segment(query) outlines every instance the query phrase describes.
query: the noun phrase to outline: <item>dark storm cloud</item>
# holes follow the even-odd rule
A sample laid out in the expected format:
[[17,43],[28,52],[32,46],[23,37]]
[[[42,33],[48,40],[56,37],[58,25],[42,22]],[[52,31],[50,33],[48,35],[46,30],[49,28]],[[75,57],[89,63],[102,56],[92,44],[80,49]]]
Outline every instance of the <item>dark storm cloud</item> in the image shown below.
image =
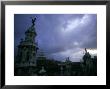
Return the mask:
[[44,52],[48,58],[49,57],[54,58],[58,60],[61,60],[69,56],[69,58],[70,56],[72,61],[79,61],[79,60],[83,54],[82,55],[82,50],[84,50],[84,48],[92,48],[96,49],[97,47],[97,15],[95,14],[40,14],[36,15],[15,15],[15,45],[18,45],[21,38],[24,37],[24,34],[27,28],[31,25],[31,21],[30,17],[36,16],[37,17],[36,24],[36,30],[37,34],[36,41],[38,41],[38,45],[40,49],[40,50],[44,51]]

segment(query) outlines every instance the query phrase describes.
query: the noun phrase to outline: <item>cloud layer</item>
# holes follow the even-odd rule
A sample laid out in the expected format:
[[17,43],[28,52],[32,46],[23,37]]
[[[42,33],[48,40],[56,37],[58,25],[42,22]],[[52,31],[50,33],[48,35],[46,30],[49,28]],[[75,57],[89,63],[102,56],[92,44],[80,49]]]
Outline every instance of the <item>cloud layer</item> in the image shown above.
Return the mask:
[[[16,14],[15,17],[15,46],[18,45],[21,38],[24,38],[24,33],[31,24],[31,20],[30,17],[37,17],[36,24],[36,26],[35,24],[37,34],[36,41],[38,41],[38,45],[40,49],[41,50],[43,51],[45,55],[49,58],[53,58],[57,60],[63,60],[67,57],[70,57],[70,60],[73,61],[80,61],[80,60],[84,54],[83,55],[84,49],[84,48],[93,49],[97,49],[97,15],[95,14],[44,14],[30,15],[32,14],[24,15],[20,15]],[[16,50],[16,47],[15,48]]]

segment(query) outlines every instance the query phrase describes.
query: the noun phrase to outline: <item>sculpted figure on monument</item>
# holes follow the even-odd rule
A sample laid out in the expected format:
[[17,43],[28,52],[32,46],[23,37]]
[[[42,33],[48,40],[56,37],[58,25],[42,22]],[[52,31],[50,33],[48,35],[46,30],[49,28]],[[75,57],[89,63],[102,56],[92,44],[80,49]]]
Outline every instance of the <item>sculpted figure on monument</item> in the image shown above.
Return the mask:
[[32,26],[36,25],[35,24],[36,18],[32,18]]

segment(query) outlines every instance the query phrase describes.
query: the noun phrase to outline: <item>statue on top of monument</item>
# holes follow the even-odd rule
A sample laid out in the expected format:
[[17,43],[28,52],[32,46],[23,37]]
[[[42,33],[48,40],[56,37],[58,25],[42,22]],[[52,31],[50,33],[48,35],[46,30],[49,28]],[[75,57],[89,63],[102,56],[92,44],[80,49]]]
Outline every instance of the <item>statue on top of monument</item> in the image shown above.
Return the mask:
[[86,47],[85,49],[85,56],[84,54],[83,59],[85,64],[87,60],[92,58],[91,57],[91,56],[89,52],[88,53]]
[[35,24],[36,18],[32,18],[31,16],[32,20],[32,26],[36,25]]
[[87,53],[87,49],[85,47],[85,53]]

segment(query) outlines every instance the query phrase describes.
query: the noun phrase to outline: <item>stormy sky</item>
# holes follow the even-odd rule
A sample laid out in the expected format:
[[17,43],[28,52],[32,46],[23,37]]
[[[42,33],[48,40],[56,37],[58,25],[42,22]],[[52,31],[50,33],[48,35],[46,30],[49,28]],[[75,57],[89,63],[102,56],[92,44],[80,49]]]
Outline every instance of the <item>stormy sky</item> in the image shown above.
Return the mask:
[[35,17],[37,18],[35,24],[35,26],[37,34],[36,38],[36,42],[38,42],[39,51],[42,51],[47,58],[52,58],[58,60],[65,60],[65,58],[70,57],[70,60],[75,62],[80,61],[80,60],[84,54],[84,48],[87,48],[89,52],[90,50],[91,55],[96,55],[97,45],[97,15],[95,14],[15,14],[14,17],[14,32],[15,54],[16,56],[17,50],[17,44],[18,46],[21,38],[25,39],[24,38],[25,36],[24,34],[27,29],[32,25],[31,21],[31,17]]

